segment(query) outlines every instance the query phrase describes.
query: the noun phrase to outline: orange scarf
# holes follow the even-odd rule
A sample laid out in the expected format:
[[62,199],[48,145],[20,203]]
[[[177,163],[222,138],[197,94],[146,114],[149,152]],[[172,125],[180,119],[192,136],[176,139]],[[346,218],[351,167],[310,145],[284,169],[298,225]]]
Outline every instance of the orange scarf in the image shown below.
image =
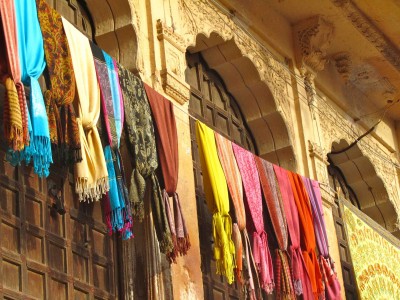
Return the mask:
[[315,299],[319,299],[320,296],[323,295],[324,291],[321,272],[319,268],[318,260],[315,252],[316,242],[314,231],[312,214],[310,202],[304,185],[300,175],[292,172],[288,172],[289,181],[292,187],[294,198],[298,211],[299,221],[301,233],[301,246],[306,267],[311,283],[314,296]]

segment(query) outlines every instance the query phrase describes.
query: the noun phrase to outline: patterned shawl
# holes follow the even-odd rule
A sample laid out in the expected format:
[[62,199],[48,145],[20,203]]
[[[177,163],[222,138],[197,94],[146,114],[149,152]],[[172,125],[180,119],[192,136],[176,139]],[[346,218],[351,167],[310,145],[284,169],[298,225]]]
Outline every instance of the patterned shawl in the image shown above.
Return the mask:
[[64,28],[68,41],[72,59],[79,99],[78,106],[78,116],[77,120],[82,148],[82,161],[75,164],[75,169],[76,191],[81,201],[85,201],[98,200],[109,190],[108,175],[106,163],[98,130],[97,125],[100,114],[100,95],[92,53],[88,39],[71,24],[66,19],[62,18]]
[[[15,16],[14,0],[5,0],[0,2],[0,8],[1,24],[0,33],[3,46],[0,55],[0,65],[2,66],[1,75],[1,81],[5,83],[4,75],[11,76],[14,83],[9,82],[6,86],[6,96],[4,101],[3,120],[5,137],[12,151],[22,151],[25,145],[29,145],[29,139],[27,115],[27,107],[24,86],[21,81],[21,72],[19,58],[17,54],[18,52],[17,32]],[[15,85],[18,95],[18,103],[15,102],[15,99],[12,95],[14,90]],[[9,90],[8,93],[7,86]]]
[[82,159],[79,132],[74,109],[72,104],[75,96],[75,77],[72,65],[71,57],[60,14],[55,10],[49,6],[45,0],[36,0],[38,8],[38,16],[44,40],[44,48],[47,64],[48,73],[50,81],[50,88],[44,93],[49,124],[50,132],[50,139],[53,146],[53,151],[59,162],[64,164],[77,162]]
[[145,88],[148,98],[156,126],[156,141],[161,170],[163,175],[163,180],[165,192],[164,194],[164,203],[168,204],[169,201],[168,196],[173,196],[174,221],[171,217],[169,223],[174,245],[174,250],[168,256],[170,260],[174,261],[178,254],[185,255],[190,247],[190,241],[185,222],[181,209],[180,200],[176,190],[177,189],[179,165],[177,130],[173,104],[152,88],[145,84]]
[[232,142],[232,146],[240,172],[242,177],[244,190],[250,214],[255,230],[253,234],[253,253],[258,271],[260,274],[262,288],[268,293],[272,293],[274,286],[272,261],[268,246],[267,235],[264,229],[262,198],[260,183],[254,155],[250,152]]
[[316,245],[311,208],[310,202],[304,185],[300,175],[292,172],[288,172],[289,179],[292,186],[295,202],[297,207],[301,232],[301,245],[303,252],[303,256],[311,283],[314,296],[315,299],[319,299],[319,297],[324,295],[322,276],[320,271],[317,257],[315,251]]
[[276,176],[280,189],[289,232],[291,243],[290,250],[290,254],[294,288],[296,295],[300,295],[303,294],[303,299],[312,299],[313,295],[310,281],[300,247],[300,231],[299,218],[295,202],[291,184],[289,180],[288,171],[276,165],[273,165]]
[[223,275],[227,278],[227,282],[230,284],[234,281],[235,253],[234,245],[231,239],[232,231],[232,221],[229,212],[229,198],[226,180],[218,157],[216,144],[213,130],[208,127],[199,121],[196,121],[196,138],[198,146],[202,169],[204,188],[208,209],[213,213],[213,228],[214,250],[214,257],[216,261],[217,269],[217,274]]
[[258,157],[255,157],[256,163],[264,196],[271,220],[272,224],[278,243],[279,249],[276,249],[275,271],[276,279],[276,295],[277,299],[295,299],[295,295],[291,275],[289,260],[287,253],[288,245],[288,234],[287,223],[280,193],[278,188],[274,171],[272,164]]
[[30,86],[30,93],[29,110],[32,128],[32,133],[30,146],[33,151],[25,151],[25,160],[30,162],[30,155],[32,154],[35,173],[42,177],[47,177],[49,174],[49,169],[52,162],[52,155],[49,131],[49,125],[42,93],[38,80],[46,65],[44,56],[43,39],[37,14],[37,10],[35,0],[21,0],[15,2],[15,6],[18,41],[18,51],[20,60],[21,74],[22,81],[28,86]]
[[310,200],[313,217],[315,235],[320,256],[319,255],[319,260],[325,286],[325,293],[326,299],[332,300],[341,299],[340,286],[335,270],[333,261],[330,256],[329,251],[328,237],[327,237],[325,221],[323,215],[323,211],[321,194],[318,182],[305,177],[301,177],[305,186]]
[[[240,232],[246,229],[246,217],[243,196],[243,187],[241,175],[233,152],[231,141],[225,138],[221,135],[215,132],[215,138],[217,146],[219,158],[225,175],[228,187],[235,210],[235,212],[237,223],[234,223],[234,229],[233,234],[234,238],[236,253],[236,274],[239,282],[242,282],[241,275],[243,268],[242,256],[243,250],[243,245]],[[235,231],[236,226],[238,228],[239,232]]]
[[130,148],[134,163],[134,169],[132,174],[129,195],[133,211],[133,215],[141,221],[144,216],[144,204],[146,185],[151,183],[151,204],[157,236],[160,243],[160,251],[166,254],[171,252],[173,248],[173,244],[166,214],[163,203],[163,198],[157,177],[155,174],[158,164],[155,136],[150,107],[142,81],[132,73],[119,65],[119,79],[124,98],[125,121],[130,144]]

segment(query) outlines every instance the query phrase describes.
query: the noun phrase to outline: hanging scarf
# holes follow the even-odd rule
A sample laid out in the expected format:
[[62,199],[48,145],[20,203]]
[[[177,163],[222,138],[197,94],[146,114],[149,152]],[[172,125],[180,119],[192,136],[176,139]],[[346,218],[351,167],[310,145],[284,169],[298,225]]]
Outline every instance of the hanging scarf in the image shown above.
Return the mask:
[[75,171],[76,191],[81,201],[99,200],[109,189],[107,168],[100,138],[97,127],[98,120],[100,115],[100,95],[92,53],[88,39],[71,24],[66,19],[62,18],[64,28],[68,41],[72,59],[79,99],[78,106],[78,116],[77,121],[79,129],[82,155],[82,161],[75,164]]
[[50,131],[50,140],[53,145],[53,149],[59,161],[66,165],[69,162],[75,163],[82,159],[79,132],[74,109],[72,104],[75,96],[75,77],[72,65],[71,57],[60,14],[55,10],[49,6],[45,0],[36,0],[38,9],[38,16],[44,40],[44,48],[50,82],[50,88],[44,93],[45,99]]
[[185,222],[181,209],[179,196],[177,192],[178,175],[179,167],[178,144],[177,130],[173,104],[164,97],[149,86],[145,84],[145,88],[154,120],[156,125],[156,141],[161,170],[163,175],[163,180],[165,192],[163,194],[165,203],[169,202],[168,197],[173,197],[173,206],[175,221],[169,223],[171,228],[171,232],[177,235],[172,234],[174,245],[174,249],[168,256],[173,262],[178,254],[185,255],[190,247],[190,241]]
[[[243,189],[242,180],[239,169],[236,162],[232,147],[232,142],[215,132],[215,138],[217,146],[219,158],[225,175],[228,187],[234,207],[237,221],[234,225],[234,239],[236,252],[236,274],[239,282],[242,283],[241,275],[243,268],[242,256],[243,250],[243,245],[240,233],[242,231],[246,229],[246,218],[243,197]],[[240,231],[238,232],[235,231],[236,226]]]
[[223,275],[227,278],[228,285],[234,281],[235,253],[234,245],[231,239],[232,231],[232,221],[229,212],[229,198],[226,180],[218,157],[215,139],[213,130],[208,127],[199,121],[196,121],[196,135],[201,163],[205,195],[208,208],[213,214],[213,228],[214,250],[214,257],[216,261],[217,273]]
[[119,65],[118,67],[120,84],[124,99],[125,120],[128,135],[131,147],[130,148],[134,163],[134,169],[132,173],[129,195],[132,206],[133,215],[141,221],[144,216],[144,201],[147,182],[151,183],[151,202],[157,237],[160,243],[160,251],[166,254],[171,252],[173,248],[173,244],[164,205],[162,204],[163,199],[158,180],[155,174],[158,164],[154,129],[151,117],[151,112],[149,104],[142,81],[132,73]]
[[[2,52],[0,55],[0,63],[3,68],[1,71],[2,82],[5,83],[7,75],[11,77],[14,83],[12,86],[11,83],[6,84],[6,97],[4,101],[3,116],[4,129],[5,137],[12,152],[18,152],[23,150],[24,146],[29,144],[28,120],[27,119],[27,107],[24,86],[21,81],[21,69],[18,54],[18,49],[17,32],[15,14],[14,0],[5,0],[0,2],[0,6],[1,26],[0,30],[2,39]],[[18,108],[12,95],[14,91],[14,84],[18,95]],[[7,86],[11,90],[7,91]],[[21,118],[21,124],[19,121]]]
[[274,288],[272,261],[268,246],[267,235],[264,229],[264,223],[262,205],[262,197],[260,183],[254,157],[252,153],[239,146],[232,142],[232,146],[240,172],[242,177],[244,190],[250,214],[255,230],[253,234],[253,253],[257,267],[261,280],[261,285],[267,294],[271,294]]
[[301,232],[301,247],[303,251],[303,256],[311,283],[314,297],[317,300],[324,295],[324,292],[321,273],[319,267],[317,256],[315,252],[316,244],[311,207],[309,199],[301,177],[300,175],[292,172],[288,172],[288,176],[292,187],[295,202],[297,207]]
[[[21,0],[15,2],[16,17],[18,41],[18,51],[20,60],[21,74],[22,81],[30,87],[29,113],[31,118],[32,132],[30,148],[33,147],[33,163],[35,173],[42,177],[47,177],[49,174],[49,168],[52,161],[52,156],[49,129],[49,125],[42,93],[38,80],[46,65],[44,57],[43,39],[37,15],[37,10],[35,0]],[[30,152],[26,152],[25,160],[29,161]]]
[[275,269],[276,281],[276,295],[277,299],[295,299],[295,295],[292,282],[289,260],[287,253],[288,247],[288,234],[287,223],[280,193],[277,186],[274,170],[272,164],[256,156],[256,164],[264,196],[271,220],[272,224],[278,243],[279,249],[276,249]]
[[290,251],[290,257],[293,276],[293,285],[296,295],[300,295],[303,294],[303,299],[312,299],[313,295],[310,281],[300,247],[300,231],[299,218],[294,198],[292,187],[288,175],[288,171],[276,165],[273,165],[274,169],[281,193],[282,200],[287,222],[291,242]]
[[337,300],[341,299],[340,286],[334,266],[334,264],[329,253],[328,237],[327,237],[325,221],[323,216],[323,212],[321,194],[318,182],[305,177],[301,177],[305,186],[310,200],[313,218],[314,229],[319,253],[319,262],[322,273],[325,286],[325,298],[331,300]]

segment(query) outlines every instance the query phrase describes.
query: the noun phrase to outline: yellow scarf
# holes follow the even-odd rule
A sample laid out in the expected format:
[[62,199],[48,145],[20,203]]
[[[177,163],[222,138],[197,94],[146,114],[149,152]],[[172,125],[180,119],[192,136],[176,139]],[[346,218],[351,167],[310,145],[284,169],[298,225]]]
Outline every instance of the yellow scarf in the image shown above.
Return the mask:
[[79,131],[82,150],[82,161],[75,164],[75,177],[76,191],[81,201],[89,201],[98,200],[109,190],[108,175],[105,159],[99,134],[96,126],[100,115],[100,92],[97,80],[95,67],[89,40],[71,24],[62,17],[63,26],[68,40],[76,81],[77,89],[79,97],[78,106],[78,115],[77,120]]
[[225,275],[230,285],[234,280],[235,256],[235,248],[232,239],[232,221],[229,212],[229,198],[226,179],[220,162],[218,156],[216,143],[213,130],[208,127],[199,121],[197,121],[196,128],[196,137],[198,145],[203,175],[204,188],[208,207],[213,214],[213,228],[214,250],[214,256],[217,266],[217,274]]

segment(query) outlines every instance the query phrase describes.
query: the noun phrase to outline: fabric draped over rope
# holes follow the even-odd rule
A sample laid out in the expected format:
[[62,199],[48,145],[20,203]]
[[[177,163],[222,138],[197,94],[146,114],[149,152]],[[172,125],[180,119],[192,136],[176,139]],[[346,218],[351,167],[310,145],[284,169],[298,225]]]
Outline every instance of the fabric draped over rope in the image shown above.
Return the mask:
[[28,117],[31,121],[30,125],[28,120],[28,129],[30,132],[30,145],[25,147],[25,149],[18,154],[14,156],[11,162],[15,165],[24,160],[29,163],[32,158],[35,173],[42,177],[47,177],[49,174],[49,169],[52,162],[52,155],[49,131],[49,125],[42,93],[38,80],[42,73],[46,65],[43,44],[43,38],[37,14],[37,9],[35,0],[21,0],[15,2],[15,7],[18,42],[18,51],[20,63],[22,83],[30,87],[30,98],[28,112]]
[[163,198],[158,180],[155,172],[158,167],[158,163],[154,127],[151,116],[151,111],[148,99],[142,81],[132,73],[120,66],[119,67],[119,78],[122,91],[124,98],[125,121],[130,145],[130,150],[133,157],[134,165],[134,169],[131,178],[129,196],[132,206],[133,215],[139,220],[144,219],[144,203],[146,190],[146,186],[150,184],[150,194],[151,206],[158,240],[160,244],[160,251],[166,254],[173,250],[173,244],[164,205],[163,204]]
[[[159,162],[161,169],[163,181],[163,201],[169,221],[169,225],[173,240],[174,248],[167,256],[171,261],[175,261],[178,254],[185,255],[190,247],[190,241],[184,217],[182,213],[179,196],[177,192],[178,175],[179,167],[178,144],[178,139],[176,123],[173,104],[163,96],[156,91],[145,84],[145,88],[156,127],[156,143],[158,151]],[[172,215],[171,206],[169,202],[169,196],[173,198],[173,204],[174,218]]]
[[71,24],[66,19],[62,18],[64,28],[68,41],[72,59],[76,82],[79,98],[77,112],[78,117],[77,120],[80,137],[82,156],[82,161],[75,164],[75,188],[81,201],[89,201],[98,200],[109,190],[108,173],[97,125],[100,114],[100,93],[96,75],[93,57],[88,39]]
[[213,214],[213,228],[214,250],[214,257],[216,261],[217,269],[217,274],[225,275],[227,281],[230,285],[234,280],[235,256],[235,250],[233,242],[231,238],[232,234],[232,221],[229,212],[230,208],[228,190],[226,180],[218,157],[216,144],[213,130],[208,127],[199,121],[196,121],[196,135],[201,163],[206,200],[208,208]]
[[277,299],[295,299],[289,260],[287,253],[288,247],[288,234],[287,223],[280,192],[279,192],[273,166],[274,165],[257,156],[255,159],[262,189],[271,221],[278,243],[279,249],[276,249],[275,268],[275,273],[276,295]]
[[291,244],[290,247],[290,255],[293,277],[293,284],[296,295],[299,295],[303,294],[304,299],[313,299],[311,284],[300,247],[300,231],[299,218],[295,202],[291,184],[289,180],[288,171],[274,164],[274,169],[281,193],[283,205],[286,217]]
[[[274,286],[274,278],[271,255],[268,246],[267,234],[264,229],[264,225],[262,199],[261,188],[255,161],[255,156],[250,152],[232,142],[232,146],[241,175],[243,183],[245,198],[247,202],[252,224],[246,224],[249,231],[253,231],[253,254],[258,271],[260,275],[260,279],[261,287],[268,293],[272,293]],[[250,226],[253,225],[254,229]]]
[[44,48],[50,85],[44,94],[49,125],[50,133],[50,139],[53,146],[53,152],[58,161],[64,164],[79,162],[82,158],[81,153],[81,147],[79,133],[73,102],[75,95],[75,77],[67,39],[64,30],[61,15],[55,10],[49,6],[45,0],[36,0],[38,9],[38,16],[44,40]]
[[[17,152],[22,151],[25,146],[29,144],[28,122],[26,114],[27,108],[24,86],[21,81],[21,75],[20,64],[18,54],[18,44],[14,0],[5,0],[0,2],[0,14],[1,18],[0,29],[0,40],[2,46],[0,52],[0,81],[5,84],[6,92],[3,108],[3,125],[5,137],[11,152]],[[17,94],[15,98],[15,90]]]
[[333,261],[329,253],[329,246],[325,222],[323,215],[323,211],[321,194],[318,182],[305,177],[302,177],[303,182],[307,191],[310,200],[313,218],[314,230],[319,253],[319,262],[325,288],[325,298],[329,300],[341,300],[340,286],[334,266]]
[[304,184],[300,175],[292,172],[288,172],[288,176],[292,187],[294,198],[297,208],[299,218],[299,222],[301,234],[300,237],[304,260],[311,283],[314,299],[318,299],[324,295],[324,292],[321,273],[319,267],[317,256],[315,252],[316,243],[313,225],[313,220],[310,203]]

